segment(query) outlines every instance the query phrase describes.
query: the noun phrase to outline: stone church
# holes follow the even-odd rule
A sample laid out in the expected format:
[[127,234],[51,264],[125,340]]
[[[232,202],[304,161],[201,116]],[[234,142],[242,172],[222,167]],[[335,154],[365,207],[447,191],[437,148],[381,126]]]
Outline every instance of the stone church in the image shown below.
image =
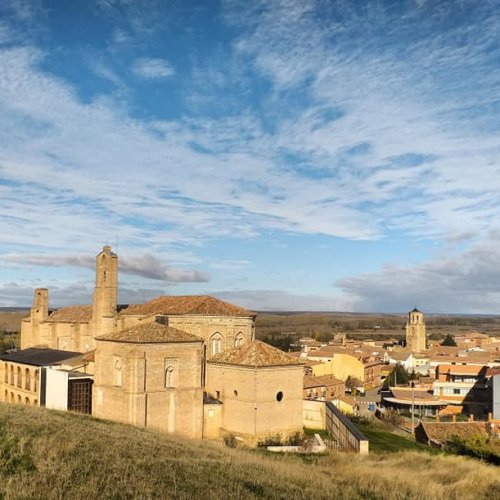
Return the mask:
[[67,409],[85,408],[95,416],[197,438],[218,438],[230,432],[252,443],[269,434],[287,435],[302,429],[302,397],[303,367],[300,361],[277,349],[255,339],[255,313],[210,296],[160,296],[146,303],[122,306],[117,305],[118,279],[118,258],[108,245],[96,256],[96,283],[91,305],[65,307],[54,311],[49,310],[48,289],[36,288],[30,316],[21,323],[21,351],[0,356],[0,400]]

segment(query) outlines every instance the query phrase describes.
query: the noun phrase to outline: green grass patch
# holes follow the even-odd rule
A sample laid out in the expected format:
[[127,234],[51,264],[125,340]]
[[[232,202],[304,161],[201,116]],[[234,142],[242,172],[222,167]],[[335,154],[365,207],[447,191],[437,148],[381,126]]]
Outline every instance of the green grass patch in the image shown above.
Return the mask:
[[413,451],[424,452],[434,454],[438,452],[436,450],[420,443],[415,442],[410,436],[408,438],[390,431],[390,430],[379,428],[368,423],[355,423],[356,427],[369,439],[369,448],[371,453],[393,453],[403,451]]

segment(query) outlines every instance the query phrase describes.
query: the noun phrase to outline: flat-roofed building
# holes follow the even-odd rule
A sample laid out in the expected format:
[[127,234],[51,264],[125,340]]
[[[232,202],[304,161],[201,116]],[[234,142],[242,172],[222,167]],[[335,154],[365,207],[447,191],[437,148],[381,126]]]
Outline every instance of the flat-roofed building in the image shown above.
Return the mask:
[[[29,348],[0,356],[0,401],[9,402],[60,409],[68,409],[87,413],[91,412],[92,370],[93,359],[91,355],[76,352],[50,349],[46,348]],[[55,393],[59,402],[55,407],[52,403]],[[83,398],[87,402],[85,407],[82,402]]]

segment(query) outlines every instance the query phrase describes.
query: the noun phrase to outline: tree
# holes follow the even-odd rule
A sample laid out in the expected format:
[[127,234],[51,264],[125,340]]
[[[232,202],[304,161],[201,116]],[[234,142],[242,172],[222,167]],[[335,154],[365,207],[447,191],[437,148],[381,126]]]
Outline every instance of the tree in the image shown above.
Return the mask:
[[456,342],[454,338],[451,334],[447,334],[444,338],[441,344],[443,346],[457,346]]
[[383,384],[384,388],[392,386],[401,385],[407,385],[410,380],[410,375],[401,364],[398,363],[393,369],[386,379],[385,379]]
[[348,376],[345,382],[345,386],[348,391],[352,393],[356,391],[359,387],[363,387],[363,382],[355,377]]

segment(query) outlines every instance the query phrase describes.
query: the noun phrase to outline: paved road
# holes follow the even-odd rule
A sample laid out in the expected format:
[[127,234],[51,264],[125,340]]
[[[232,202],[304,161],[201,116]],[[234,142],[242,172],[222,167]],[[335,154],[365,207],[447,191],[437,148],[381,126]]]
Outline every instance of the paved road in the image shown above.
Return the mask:
[[381,399],[380,394],[377,393],[381,387],[377,387],[366,391],[366,392],[364,397],[358,395],[353,397],[359,402],[360,406],[360,411],[367,410],[369,403],[379,403]]

